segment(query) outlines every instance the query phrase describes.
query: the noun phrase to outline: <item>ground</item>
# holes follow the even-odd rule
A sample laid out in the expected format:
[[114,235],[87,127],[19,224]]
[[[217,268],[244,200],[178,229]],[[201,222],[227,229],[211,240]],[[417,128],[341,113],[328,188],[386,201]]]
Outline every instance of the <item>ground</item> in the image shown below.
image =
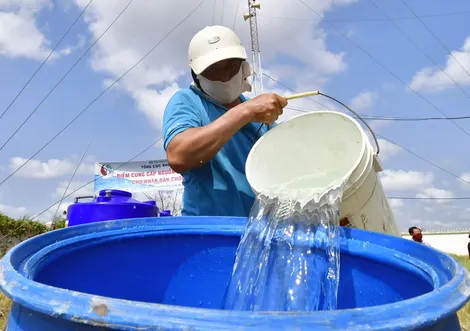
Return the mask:
[[[0,330],[5,330],[6,322],[10,306],[10,302],[7,297],[0,293]],[[470,302],[465,307],[460,310],[458,314],[460,320],[462,331],[470,331]],[[470,261],[468,257],[453,256],[456,258],[470,271]]]
[[[465,307],[460,310],[458,314],[460,321],[462,329],[462,331],[470,331],[470,303],[468,303]],[[457,258],[469,271],[470,269],[470,259],[466,256],[462,257],[456,256],[453,257]]]

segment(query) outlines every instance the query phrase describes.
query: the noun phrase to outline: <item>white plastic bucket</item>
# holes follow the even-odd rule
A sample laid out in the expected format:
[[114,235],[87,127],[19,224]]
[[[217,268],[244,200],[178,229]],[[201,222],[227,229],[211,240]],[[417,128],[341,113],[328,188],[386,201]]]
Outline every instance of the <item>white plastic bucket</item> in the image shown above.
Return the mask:
[[340,210],[340,221],[341,225],[400,236],[399,232],[379,178],[377,173],[383,170],[365,132],[356,120],[342,113],[330,111],[316,111],[295,116],[271,129],[256,142],[249,154],[246,164],[246,176],[255,194],[280,188],[297,190],[313,188],[326,189],[346,181],[346,185]]

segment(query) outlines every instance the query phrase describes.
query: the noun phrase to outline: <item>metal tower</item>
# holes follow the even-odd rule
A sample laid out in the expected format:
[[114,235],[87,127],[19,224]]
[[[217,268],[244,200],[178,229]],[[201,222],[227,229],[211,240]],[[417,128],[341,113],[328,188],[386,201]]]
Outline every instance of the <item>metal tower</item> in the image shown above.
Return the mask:
[[249,13],[244,15],[244,19],[246,22],[249,18],[251,39],[252,51],[253,80],[253,91],[255,95],[263,94],[262,70],[258,32],[256,11],[260,8],[260,3],[255,0],[248,0]]

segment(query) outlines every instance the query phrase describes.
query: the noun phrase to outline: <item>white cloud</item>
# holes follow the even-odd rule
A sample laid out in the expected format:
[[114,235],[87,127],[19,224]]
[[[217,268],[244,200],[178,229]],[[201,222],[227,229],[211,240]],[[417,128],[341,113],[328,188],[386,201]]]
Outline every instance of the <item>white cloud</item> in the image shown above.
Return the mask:
[[430,212],[434,212],[435,210],[435,208],[429,206],[425,206],[424,209],[425,211]]
[[[294,88],[300,86],[303,90],[318,89],[331,75],[345,70],[344,53],[334,53],[326,48],[326,33],[319,26],[319,22],[313,22],[304,29],[299,29],[294,25],[272,25],[269,20],[259,20],[260,40],[263,56],[263,67],[272,73],[272,77],[279,77]],[[187,48],[190,40],[197,31],[212,23],[213,1],[206,1],[199,9],[154,50],[150,56],[136,67],[119,83],[119,87],[128,92],[134,99],[139,109],[150,119],[152,126],[160,128],[164,107],[170,96],[181,86],[186,87],[189,76],[189,68],[187,58]],[[191,0],[177,0],[170,2],[135,1],[106,35],[94,48],[92,63],[93,69],[108,75],[107,80],[117,78],[136,63],[174,26],[199,3]],[[85,14],[85,20],[92,35],[96,38],[127,4],[127,0],[97,1],[92,3]],[[249,25],[242,19],[242,8],[246,7],[246,0],[239,0],[238,16],[234,17],[237,1],[225,2],[223,25],[231,27],[235,18],[237,23],[235,30],[250,53]],[[310,17],[314,15],[300,3],[294,4],[279,0],[263,3],[262,13],[268,16],[284,15],[295,17]],[[336,6],[352,4],[356,1],[344,0],[333,3],[328,0],[307,2],[317,11],[322,14]],[[273,66],[273,62],[281,55],[293,59],[295,64]],[[89,1],[73,0],[82,9]],[[221,13],[216,12],[216,25],[220,22]]]
[[454,198],[455,194],[452,192],[448,190],[441,189],[432,187],[428,188],[424,188],[421,192],[416,194],[417,199],[418,198],[425,198],[434,199],[428,201],[431,202],[442,203],[449,202],[449,200],[441,199],[436,199],[439,198]]
[[[12,58],[22,58],[43,61],[50,53],[52,49],[50,41],[43,30],[47,31],[51,29],[48,25],[42,26],[38,23],[38,16],[45,10],[51,10],[54,6],[53,0],[0,0],[0,56]],[[66,45],[51,54],[49,61],[56,59],[61,56],[66,56],[79,49],[85,45],[85,38],[79,35],[76,45]],[[65,11],[67,3],[61,3]]]
[[[368,91],[363,91],[356,96],[349,102],[349,106],[360,115],[364,117],[371,114],[374,107],[378,100],[378,94],[374,92]],[[393,123],[389,120],[367,120],[368,124],[372,130],[377,131],[382,128]],[[349,113],[347,110],[346,112],[348,115]]]
[[[467,37],[461,49],[453,51],[452,52],[453,57],[448,54],[445,66],[441,66],[454,81],[461,85],[466,85],[470,84],[470,77],[467,72],[470,72],[470,37]],[[433,68],[425,68],[415,74],[410,85],[415,90],[437,91],[446,89],[455,86],[454,82],[443,72],[439,68],[435,67]],[[466,69],[467,73],[462,69],[462,65]]]
[[[86,182],[78,181],[72,181],[69,186],[67,190],[66,196],[70,194],[71,192],[75,192],[68,198],[69,201],[75,197],[80,196],[89,196],[93,195],[93,185],[92,183],[85,186]],[[57,187],[53,195],[53,197],[58,198],[62,198],[63,195],[65,190],[66,189],[69,182],[67,181],[61,181]],[[76,192],[73,191],[77,190]]]
[[[37,219],[45,223],[52,221],[56,217],[62,217],[64,211],[66,211],[69,206],[74,203],[75,197],[82,196],[93,196],[93,183],[87,184],[87,182],[77,181],[72,181],[69,186],[67,190],[66,196],[64,200],[60,201],[68,184],[68,181],[61,181],[58,185],[55,190],[51,195],[54,200],[55,204],[45,211],[41,210],[36,211],[35,215],[40,212],[43,212]],[[78,190],[75,192],[73,191]]]
[[394,156],[395,156],[403,151],[403,149],[394,144],[389,142],[389,141],[382,139],[378,139],[380,150],[379,156],[382,161],[384,161]]
[[[34,159],[28,162],[22,169],[17,172],[17,176],[29,178],[44,179],[56,178],[72,174],[77,166],[79,158],[75,157],[64,159],[51,159],[44,161]],[[80,166],[76,174],[93,176],[94,170],[94,165],[92,162],[93,157],[86,157],[85,161]],[[14,157],[10,159],[10,169],[15,170],[24,163],[28,159],[20,157]]]
[[50,53],[50,44],[46,37],[40,30],[37,24],[36,15],[42,10],[46,8],[50,8],[53,4],[51,0],[0,0],[0,55],[14,58],[20,57],[38,60],[42,60]]
[[152,125],[158,129],[160,129],[163,118],[163,112],[157,111],[159,109],[164,109],[166,105],[167,100],[169,100],[174,93],[179,89],[176,83],[173,84],[158,92],[158,91],[146,88],[134,91],[132,95],[136,101],[138,106],[151,120]]
[[[470,211],[465,208],[464,206],[466,202],[458,202],[454,200],[403,200],[403,205],[398,207],[392,207],[396,221],[400,228],[405,231],[409,226],[418,226],[427,229],[450,228],[468,227],[468,220],[470,216]],[[430,193],[435,195],[439,193],[443,195],[449,193],[437,192],[438,191]],[[425,197],[424,192],[418,196],[421,197]],[[392,204],[393,199],[389,199],[389,203]]]
[[430,172],[407,171],[401,170],[385,170],[381,178],[387,196],[396,196],[415,197],[418,199],[388,199],[389,204],[393,211],[397,224],[402,231],[406,231],[410,226],[418,226],[424,229],[455,228],[468,226],[468,219],[470,216],[470,208],[466,209],[467,201],[462,201],[443,199],[438,198],[454,198],[455,194],[451,190],[447,190],[435,187],[437,180]]
[[[407,223],[407,227],[414,226],[419,226],[422,230],[427,231],[437,230],[442,229],[463,228],[467,226],[467,224],[463,222],[463,223],[458,220],[451,218],[447,217],[443,217],[439,214],[433,216],[429,214],[429,217],[418,217],[413,219]],[[457,213],[452,216],[458,215]]]
[[404,204],[403,200],[399,199],[390,199],[389,202],[390,207],[395,210],[400,208],[404,206]]
[[391,191],[418,190],[423,188],[428,187],[434,182],[434,175],[430,172],[407,171],[403,170],[393,170],[385,169],[381,174],[381,181],[385,189]]
[[24,207],[18,207],[2,204],[0,204],[0,213],[13,218],[23,218],[21,217],[27,216],[27,209]]
[[79,34],[77,43],[73,45],[68,45],[63,47],[65,48],[59,50],[58,53],[63,56],[66,56],[71,54],[71,53],[83,48],[86,44],[86,39],[84,36],[80,35]]
[[464,173],[459,177],[466,181],[469,181],[470,183],[470,173]]
[[[458,179],[456,179],[460,185],[462,189],[469,190],[470,188],[470,176],[470,172],[465,172],[467,173],[461,173],[460,178],[467,182],[464,182]],[[468,182],[469,182],[469,183],[465,183]]]
[[350,104],[352,109],[360,113],[363,113],[372,108],[377,100],[377,94],[373,92],[367,91],[363,91],[358,95],[351,100]]

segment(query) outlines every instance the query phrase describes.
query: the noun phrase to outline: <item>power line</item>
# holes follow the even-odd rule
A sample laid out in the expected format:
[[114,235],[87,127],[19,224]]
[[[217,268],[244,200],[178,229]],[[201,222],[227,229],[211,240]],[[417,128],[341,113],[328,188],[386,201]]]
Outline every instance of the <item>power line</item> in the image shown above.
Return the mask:
[[[280,85],[295,93],[299,93],[293,89],[283,83],[278,80],[277,80],[264,72],[262,74],[266,77],[270,79]],[[331,109],[321,103],[310,97],[308,97],[309,100],[315,103],[321,107],[332,110]]]
[[19,131],[27,122],[45,101],[54,91],[85,56],[96,44],[109,30],[123,14],[132,3],[135,0],[130,0],[126,6],[103,32],[89,47],[79,58],[54,86],[33,110],[13,133],[5,142],[0,148],[0,152],[8,143]]
[[240,2],[240,0],[237,0],[237,5],[235,13],[235,15],[233,23],[232,30],[235,30],[236,23],[237,21],[238,13]]
[[[402,197],[392,196],[386,198],[390,199],[411,200],[470,200],[470,197],[457,197],[453,198],[447,197],[440,198],[434,197]],[[35,215],[32,219],[36,219],[37,218],[52,208],[57,204],[61,204],[59,203],[72,195],[76,192],[89,185],[97,179],[95,178],[88,182],[66,195],[65,195],[59,200],[55,202],[39,213]],[[161,137],[134,156],[127,161],[121,164],[113,170],[117,170],[125,165],[131,162],[154,146],[164,138]],[[102,175],[97,176],[100,178],[105,177]]]
[[[411,200],[470,200],[470,197],[444,197],[440,198],[436,197],[406,197],[392,196],[386,198],[390,199]],[[60,202],[64,200],[72,195],[76,192],[89,185],[97,179],[95,178],[88,182],[66,195],[65,195],[59,200],[55,202],[39,213],[35,215],[32,219],[36,219],[43,214],[56,205],[62,203]],[[143,154],[158,143],[164,137],[161,137],[155,141],[140,152],[127,161],[121,164],[113,170],[117,170],[125,165],[131,162],[138,157]],[[105,177],[103,175],[99,175],[99,178]],[[402,146],[396,145],[400,147]]]
[[169,35],[183,23],[203,4],[205,0],[202,0],[186,17],[179,22],[162,38],[158,42],[138,61],[126,71],[106,88],[96,97],[79,113],[63,128],[53,137],[44,145],[37,151],[26,161],[7,176],[4,180],[0,182],[0,186],[3,184],[17,172],[22,168],[44,149],[63,132],[72,124],[82,115],[100,98],[109,90],[122,79],[131,71],[136,67],[156,49]]
[[458,128],[468,136],[470,137],[470,133],[465,130],[454,121],[450,119],[448,115],[417,91],[410,86],[394,73],[379,61],[363,48],[356,43],[334,26],[322,16],[312,8],[306,4],[303,0],[297,0],[300,2],[306,7],[314,13],[345,39],[347,40],[357,48],[359,49],[371,59],[385,70],[394,77],[406,87],[420,97],[420,98],[447,118]]
[[387,199],[391,199],[410,200],[470,200],[470,197],[406,197],[390,196],[392,197],[387,197]]
[[470,181],[468,181],[453,173],[430,161],[411,150],[399,144],[394,142],[387,138],[378,134],[375,134],[382,139],[387,141],[397,146],[425,162],[440,170],[457,179],[467,184],[470,184]]
[[225,4],[225,0],[222,0],[222,6],[221,21],[221,25],[223,25],[224,14]]
[[470,119],[470,116],[450,117],[449,118],[443,117],[401,117],[371,116],[362,116],[363,119],[378,121],[376,120],[393,121],[422,121],[449,120],[463,120]]
[[[454,120],[465,120],[470,119],[470,116],[446,117],[404,117],[382,116],[362,116],[360,117],[366,120],[383,121],[423,121]],[[263,72],[263,75],[280,85],[295,93],[299,93],[294,90],[280,81],[275,79],[269,75]],[[290,109],[296,111],[305,112],[309,112],[314,110],[306,108],[291,106],[289,106],[284,109]],[[309,100],[326,109],[333,110],[325,105],[319,102],[312,98],[308,98]]]
[[25,89],[40,70],[45,64],[55,51],[71,30],[79,20],[87,9],[91,4],[94,0],[90,0],[73,22],[69,27],[61,38],[58,42],[43,61],[32,75],[16,95],[0,116],[0,119],[5,115]]
[[[437,121],[444,120],[446,121],[450,119],[455,120],[465,120],[470,119],[470,116],[448,117],[450,118],[442,117],[404,117],[382,116],[369,116],[365,115],[360,117],[365,120],[378,121],[402,121],[407,122],[407,121],[411,122],[428,121]],[[312,109],[292,106],[288,106],[284,109],[288,109],[301,112],[307,112],[316,111],[316,109]]]
[[212,21],[212,25],[214,25],[215,21],[215,16],[216,4],[216,0],[213,0],[213,6]]
[[57,209],[56,210],[53,218],[53,222],[55,222],[57,214],[59,210],[60,205],[64,199],[67,192],[78,170],[81,165],[84,158],[91,144],[92,140],[90,140],[85,149],[81,157],[78,162],[76,167],[70,178],[64,191],[62,197],[60,201],[57,205]]
[[[459,11],[461,12],[442,13],[423,15],[408,16],[398,17],[393,17],[390,19],[394,20],[411,20],[425,18],[432,18],[441,17],[462,15],[466,15],[470,14],[470,11]],[[345,18],[347,19],[330,19],[329,22],[369,22],[386,21],[386,18],[367,18],[359,19],[349,18],[351,19]],[[275,19],[295,21],[318,22],[322,20],[315,20],[303,18],[286,17],[272,16],[258,15],[262,18]]]
[[[425,162],[440,170],[457,179],[467,184],[470,184],[470,181],[468,181],[455,174],[428,160],[422,156],[407,148],[379,134],[375,133],[376,136],[391,143],[400,148],[404,150]],[[295,93],[299,93],[297,91],[284,84],[277,81],[272,78],[268,75],[265,76],[268,77],[272,79],[286,88]],[[318,103],[318,102],[311,98],[312,97],[308,97],[306,98],[316,103]],[[328,110],[332,110],[332,109],[326,106],[322,106]]]
[[376,116],[362,116],[362,118],[369,120],[378,121],[382,121],[380,120],[387,121],[423,121],[450,120],[463,120],[470,119],[470,116],[451,117],[445,118],[447,117],[396,117]]
[[415,18],[419,20],[424,27],[429,31],[436,41],[440,43],[441,45],[461,68],[465,71],[468,76],[470,76],[470,74],[467,70],[456,58],[453,54],[448,48],[436,35],[427,25],[421,18],[422,16],[421,17],[417,15],[407,3],[403,0],[401,0],[402,2],[414,16]]
[[[65,199],[69,197],[76,192],[92,183],[97,179],[95,177],[94,179],[86,183],[73,191],[67,195],[62,197],[62,199],[57,201],[42,211],[32,218],[32,219],[36,219],[37,218],[46,212],[57,204],[59,204]],[[154,146],[161,140],[164,138],[162,137],[158,139],[150,145],[133,157],[127,161],[121,164],[113,170],[117,170],[119,169],[123,166],[131,162],[138,157]],[[100,175],[99,178],[103,178],[103,175]]]
[[[64,200],[72,195],[76,192],[94,182],[96,179],[96,178],[86,183],[63,197],[39,213],[35,215],[32,219],[36,219],[37,218],[52,208],[57,204],[59,204]],[[442,198],[424,197],[420,198],[416,197],[398,197],[393,196],[387,198],[390,199],[413,200],[470,200],[470,197],[460,197],[452,198],[446,197]],[[155,141],[140,152],[136,155],[131,158],[127,161],[121,164],[113,170],[117,170],[125,165],[131,162],[154,146],[164,138],[161,137]],[[105,177],[103,175],[99,175],[99,178]],[[402,146],[396,145],[400,147]]]
[[443,68],[435,61],[423,50],[395,23],[373,0],[368,0],[373,6],[385,16],[390,23],[394,25],[394,26],[412,45],[418,50],[429,60],[443,73],[467,96],[470,100],[470,96],[462,87],[462,86],[455,81],[453,77],[451,77],[447,71]]
[[[442,171],[446,173],[467,184],[470,184],[470,181],[465,180],[459,176],[449,171],[419,155],[411,150],[379,134],[375,133],[376,136],[391,143],[400,148],[404,150],[425,162]],[[462,197],[454,198],[444,197],[440,198],[436,197],[386,197],[389,199],[417,200],[470,200],[470,197]],[[330,110],[332,109],[327,108]]]

